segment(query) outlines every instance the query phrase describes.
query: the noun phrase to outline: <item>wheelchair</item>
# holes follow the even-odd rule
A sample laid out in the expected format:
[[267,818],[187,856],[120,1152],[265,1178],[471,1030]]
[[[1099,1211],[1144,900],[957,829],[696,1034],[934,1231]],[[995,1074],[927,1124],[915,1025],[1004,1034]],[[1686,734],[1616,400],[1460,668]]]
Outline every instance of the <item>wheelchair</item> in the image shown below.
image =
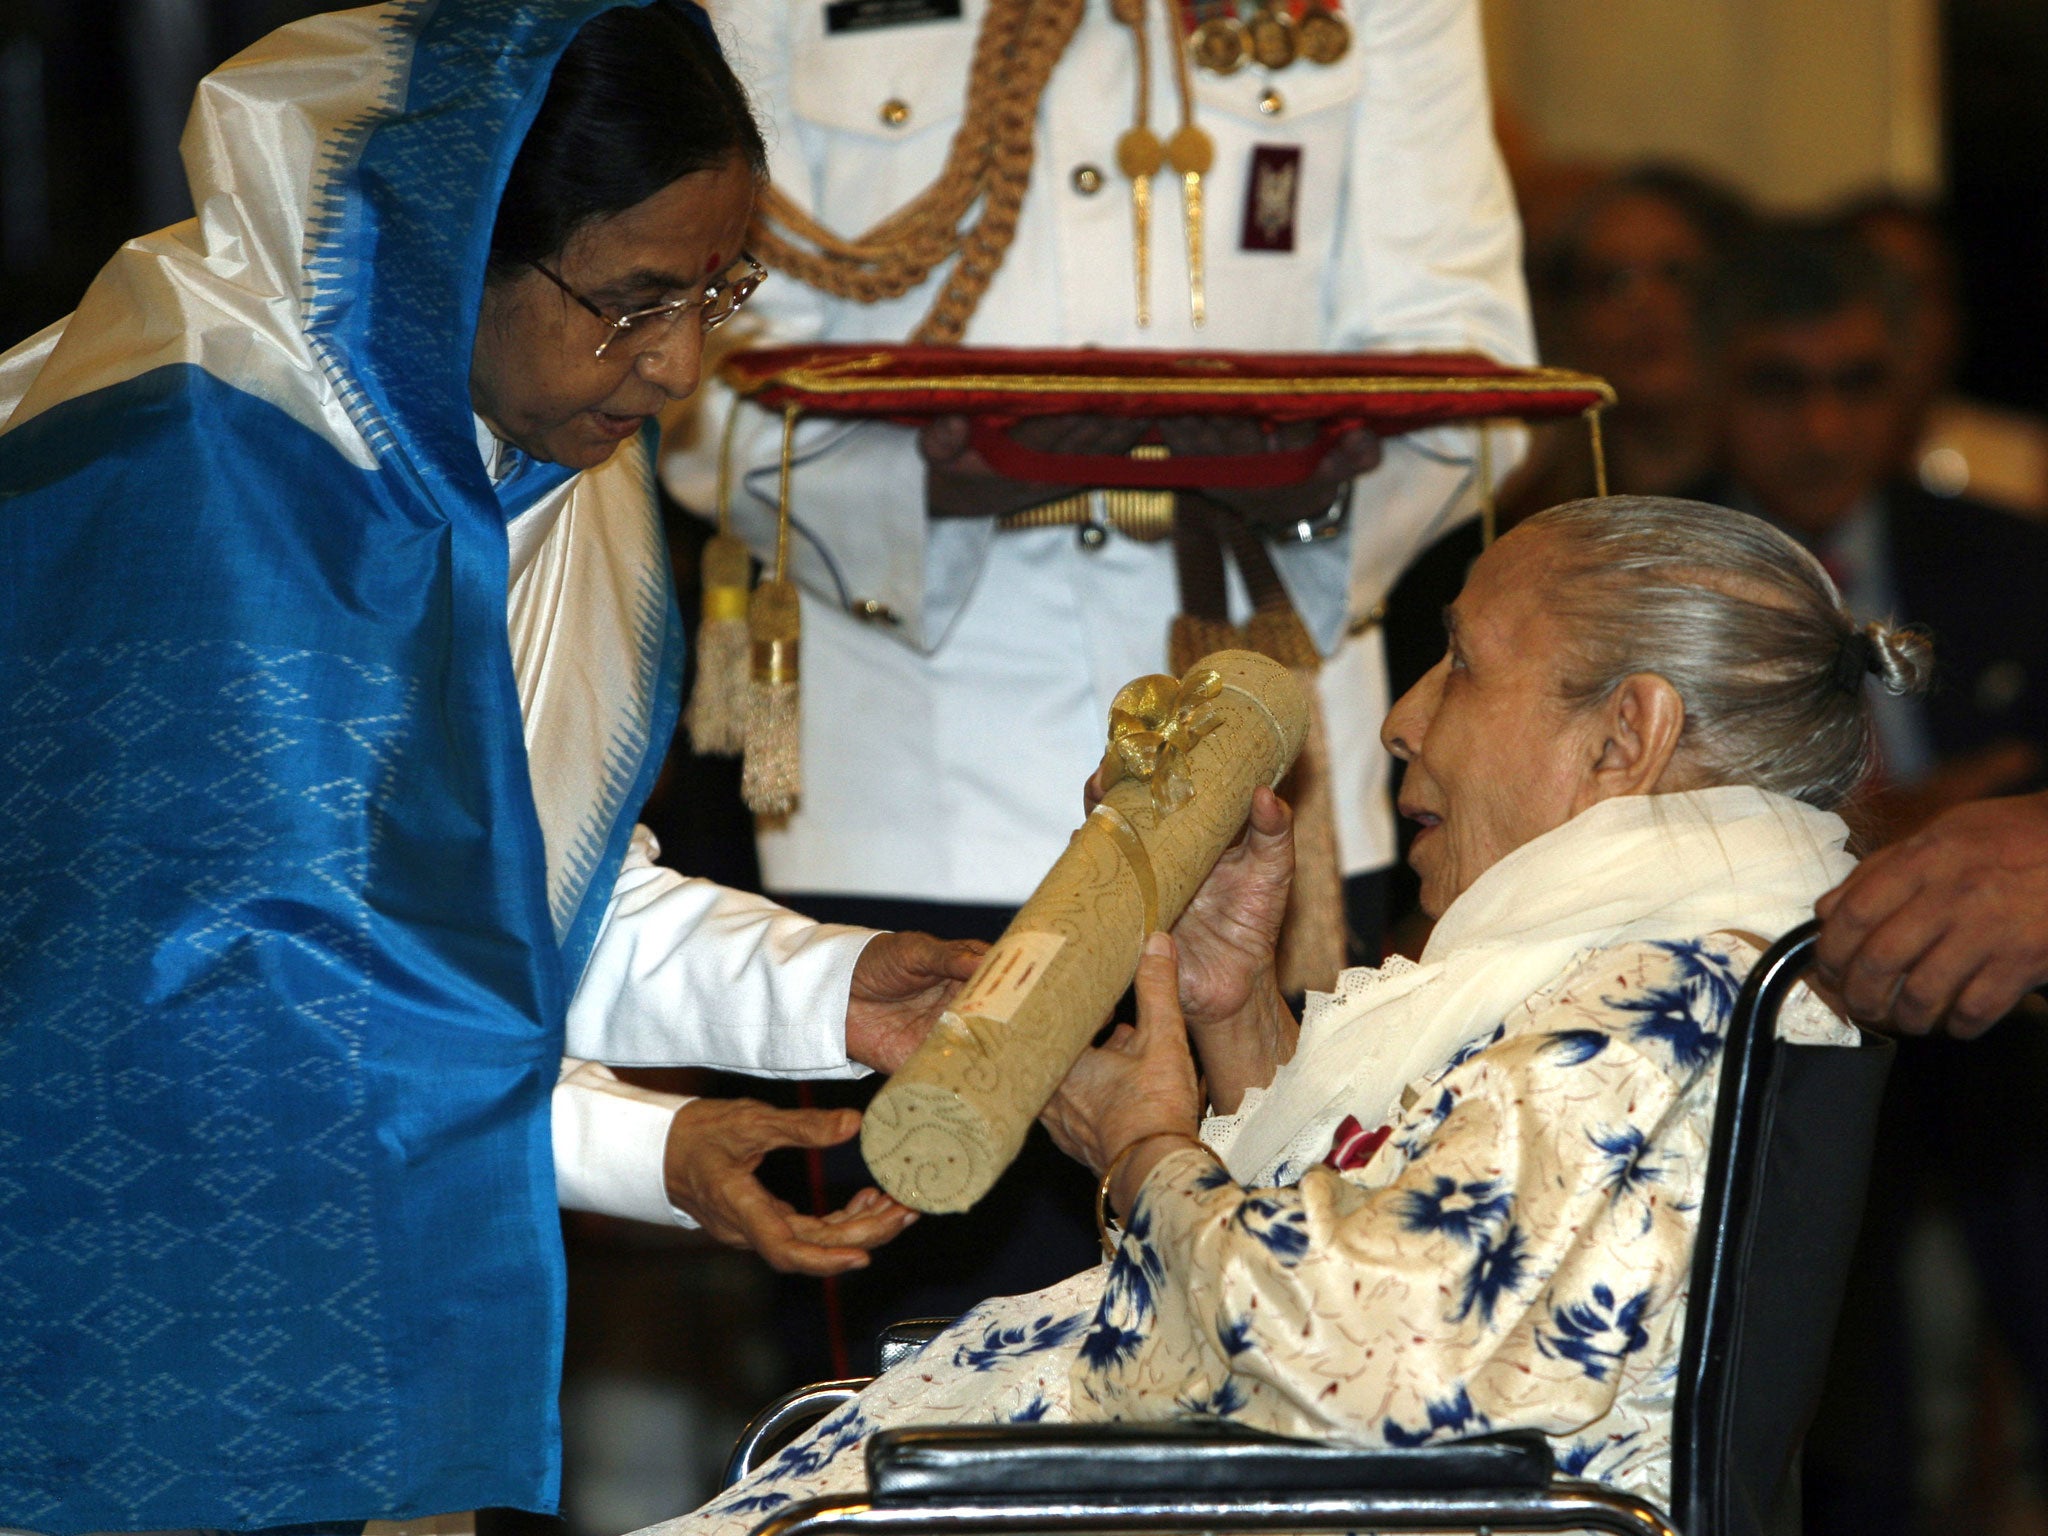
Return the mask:
[[[1359,1448],[1290,1439],[1210,1420],[1141,1424],[907,1427],[878,1433],[868,1447],[868,1490],[792,1504],[762,1521],[755,1536],[928,1536],[932,1533],[1330,1532],[1599,1530],[1618,1536],[1795,1536],[1800,1529],[1798,1462],[1803,1435],[1816,1404],[1863,1203],[1865,1178],[1891,1042],[1867,1035],[1858,1049],[1793,1045],[1776,1039],[1777,1012],[1811,961],[1819,924],[1808,922],[1770,946],[1746,980],[1727,1030],[1674,1405],[1670,1509],[1593,1482],[1559,1477],[1543,1435],[1520,1431],[1412,1448]],[[726,1469],[728,1487],[799,1431],[847,1401],[872,1377],[804,1387],[768,1407],[743,1432]],[[909,1356],[948,1324],[944,1319],[902,1324],[881,1336],[878,1370]]]

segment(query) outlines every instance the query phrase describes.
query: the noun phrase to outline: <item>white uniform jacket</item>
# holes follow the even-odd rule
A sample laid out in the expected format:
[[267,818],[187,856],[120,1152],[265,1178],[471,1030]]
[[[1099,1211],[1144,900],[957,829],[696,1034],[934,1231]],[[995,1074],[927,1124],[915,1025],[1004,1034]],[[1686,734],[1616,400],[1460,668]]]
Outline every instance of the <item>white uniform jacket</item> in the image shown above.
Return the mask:
[[[1131,192],[1116,170],[1115,141],[1133,123],[1135,42],[1102,0],[1091,1],[1042,99],[1031,184],[1015,240],[964,337],[969,344],[1146,346],[1173,349],[1476,349],[1513,363],[1533,357],[1512,196],[1491,133],[1476,6],[1469,0],[1364,0],[1347,8],[1354,44],[1338,65],[1196,76],[1197,116],[1217,146],[1206,188],[1207,326],[1191,326],[1178,181],[1164,173],[1153,184],[1151,327],[1135,325]],[[1130,677],[1163,669],[1166,631],[1178,604],[1171,546],[1112,537],[1088,550],[1069,528],[999,533],[988,520],[927,521],[915,435],[898,426],[813,420],[803,424],[793,494],[796,575],[804,590],[804,804],[785,826],[760,838],[769,888],[1001,904],[1025,898],[1079,821],[1079,784],[1100,756],[1110,698]],[[774,182],[840,234],[857,235],[935,178],[961,116],[967,71],[985,0],[964,0],[959,18],[831,33],[823,0],[715,0],[717,28],[767,125]],[[1381,867],[1394,855],[1378,727],[1388,705],[1379,635],[1362,624],[1416,553],[1473,508],[1473,433],[1443,431],[1388,444],[1384,465],[1356,486],[1346,531],[1328,542],[1277,547],[1281,573],[1322,648],[1340,839],[1348,872]],[[765,286],[736,330],[761,341],[905,339],[925,312],[938,280],[893,302],[856,306],[781,277]],[[1300,172],[1292,252],[1239,248],[1253,147],[1297,146]],[[779,421],[745,407],[737,436],[735,516],[757,553],[771,548]],[[705,388],[694,421],[671,437],[664,478],[687,506],[712,507],[716,443],[729,394]],[[1177,125],[1167,14],[1152,4],[1152,124],[1164,139]],[[877,604],[893,623],[850,616]]]

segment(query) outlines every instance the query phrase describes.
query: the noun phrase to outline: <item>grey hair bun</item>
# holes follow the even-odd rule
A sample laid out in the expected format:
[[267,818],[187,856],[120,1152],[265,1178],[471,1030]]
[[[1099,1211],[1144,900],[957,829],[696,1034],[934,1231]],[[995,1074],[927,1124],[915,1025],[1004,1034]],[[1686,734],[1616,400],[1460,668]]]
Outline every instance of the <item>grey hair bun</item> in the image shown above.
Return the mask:
[[1886,692],[1896,696],[1917,695],[1927,692],[1932,682],[1934,663],[1933,639],[1923,630],[1911,627],[1894,627],[1874,622],[1863,626],[1863,632],[1870,640],[1872,649],[1871,670],[1880,685]]
[[1878,764],[1872,683],[1894,695],[1924,691],[1932,673],[1932,643],[1924,633],[1880,624],[1858,626],[1844,609],[1837,590],[1811,552],[1760,518],[1712,505],[1666,498],[1625,496],[1568,503],[1532,516],[1509,537],[1555,539],[1546,603],[1565,629],[1556,687],[1568,705],[1604,700],[1629,674],[1652,673],[1669,681],[1685,705],[1680,749],[1689,771],[1700,785],[1749,784],[1833,810],[1855,793]]

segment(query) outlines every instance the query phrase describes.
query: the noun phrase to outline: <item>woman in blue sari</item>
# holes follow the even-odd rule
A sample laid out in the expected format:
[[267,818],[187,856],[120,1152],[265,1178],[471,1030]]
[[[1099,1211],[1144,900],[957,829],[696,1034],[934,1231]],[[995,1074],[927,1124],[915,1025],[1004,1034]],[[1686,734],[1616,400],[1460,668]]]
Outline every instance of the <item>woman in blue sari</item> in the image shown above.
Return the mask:
[[970,947],[828,927],[663,869],[635,820],[673,727],[682,644],[650,482],[654,415],[697,387],[703,331],[733,313],[762,275],[740,248],[763,158],[757,129],[700,13],[676,0],[392,0],[290,26],[230,62],[203,85],[183,146],[198,217],[125,246],[69,317],[0,358],[0,1088],[0,1345],[10,1404],[0,1436],[0,1522],[59,1532],[358,1521],[500,1505],[554,1507],[563,1286],[556,1202],[703,1225],[790,1268],[846,1269],[909,1218],[872,1193],[832,1218],[805,1219],[768,1199],[751,1172],[768,1147],[844,1139],[855,1119],[643,1094],[596,1064],[700,1064],[790,1075],[842,1075],[898,1062],[974,958]]

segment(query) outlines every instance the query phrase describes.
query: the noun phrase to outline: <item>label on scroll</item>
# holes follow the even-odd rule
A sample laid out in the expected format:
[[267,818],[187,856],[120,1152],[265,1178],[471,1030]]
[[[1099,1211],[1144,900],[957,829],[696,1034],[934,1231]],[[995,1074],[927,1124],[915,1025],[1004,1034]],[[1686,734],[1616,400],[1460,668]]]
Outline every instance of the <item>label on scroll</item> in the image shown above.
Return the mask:
[[975,1016],[1001,1023],[1009,1022],[1067,940],[1061,935],[1037,930],[1007,934],[985,955],[981,967],[963,992],[954,1001],[950,1011],[962,1017]]

